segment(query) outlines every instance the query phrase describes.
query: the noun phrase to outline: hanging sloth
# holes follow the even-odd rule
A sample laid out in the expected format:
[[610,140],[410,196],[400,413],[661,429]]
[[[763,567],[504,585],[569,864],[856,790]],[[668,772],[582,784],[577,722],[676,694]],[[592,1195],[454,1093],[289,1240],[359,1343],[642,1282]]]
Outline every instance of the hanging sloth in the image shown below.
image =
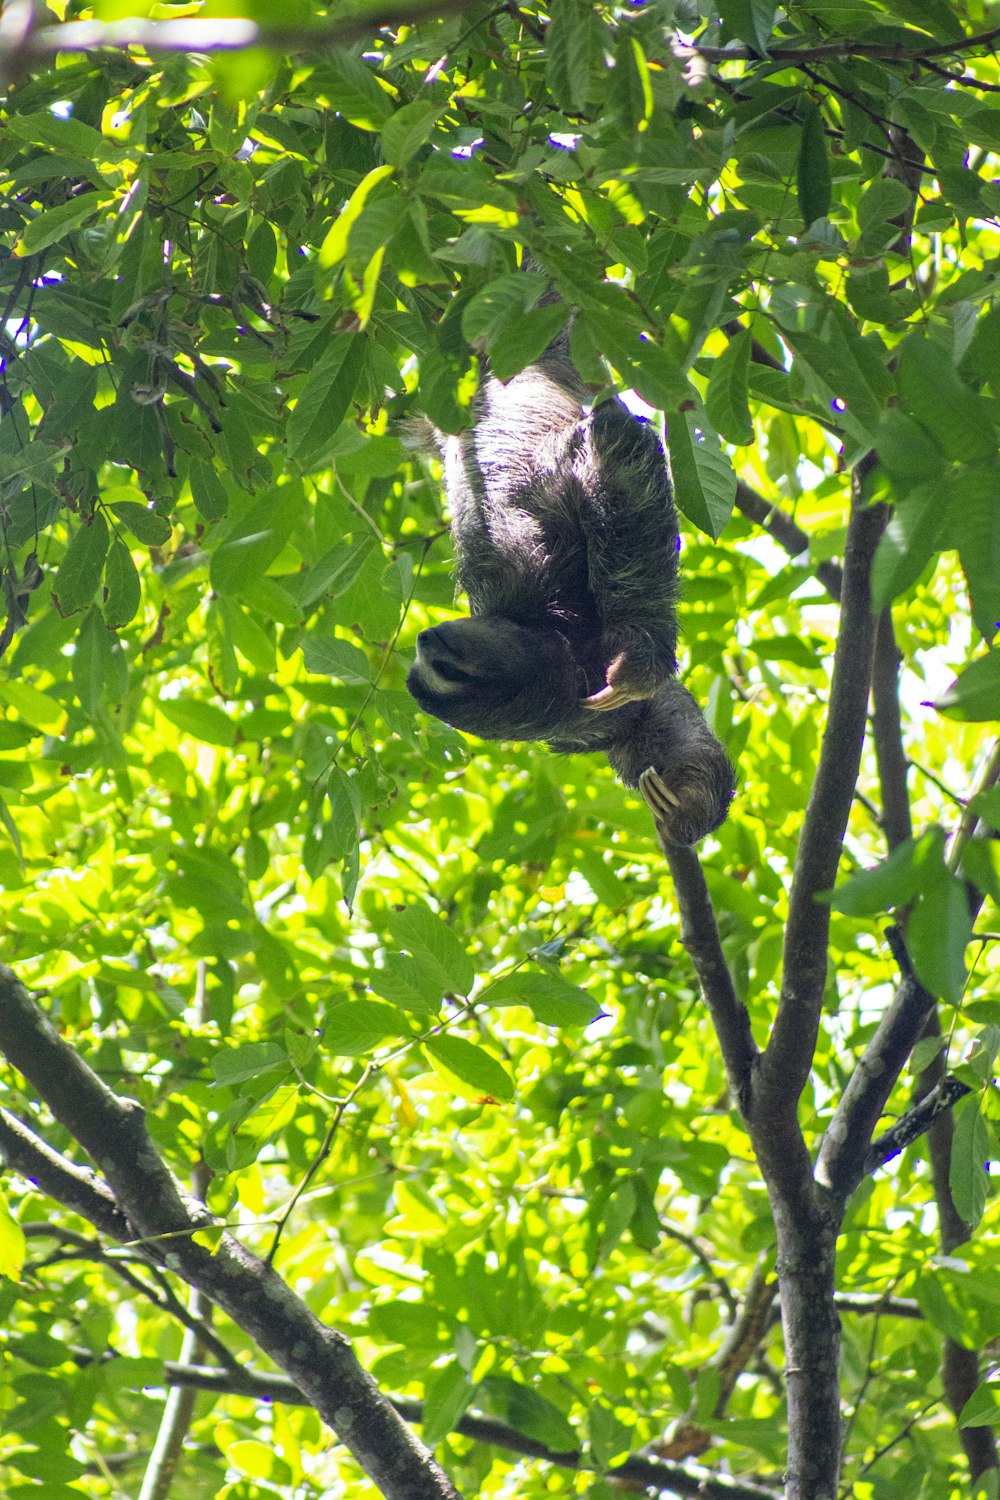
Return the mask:
[[693,844],[724,822],[736,788],[733,767],[690,694],[676,678],[678,523],[666,461],[655,431],[615,399],[585,412],[589,392],[570,361],[565,334],[539,360],[505,383],[489,373],[476,398],[474,426],[456,437],[434,432],[433,443],[443,460],[457,562],[457,585],[468,595],[470,615],[422,631],[406,686],[423,709],[458,729],[488,739],[544,740],[558,753],[603,751],[626,786],[638,789],[652,810],[659,834],[670,844]]

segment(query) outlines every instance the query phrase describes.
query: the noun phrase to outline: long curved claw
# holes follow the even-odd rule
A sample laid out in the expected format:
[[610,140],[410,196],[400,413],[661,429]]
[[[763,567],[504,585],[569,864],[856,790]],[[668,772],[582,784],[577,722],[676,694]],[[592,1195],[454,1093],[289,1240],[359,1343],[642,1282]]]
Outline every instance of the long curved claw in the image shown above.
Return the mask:
[[597,693],[581,700],[582,707],[596,711],[606,711],[618,708],[643,696],[633,692],[625,686],[617,686],[610,683]]
[[649,766],[639,777],[639,791],[657,819],[669,818],[672,810],[680,807],[680,801],[667,786],[654,768]]
[[651,691],[618,680],[625,669],[625,655],[620,653],[609,665],[606,673],[607,685],[596,693],[581,700],[581,706],[596,711],[606,711],[619,708],[631,702],[638,701],[651,696]]

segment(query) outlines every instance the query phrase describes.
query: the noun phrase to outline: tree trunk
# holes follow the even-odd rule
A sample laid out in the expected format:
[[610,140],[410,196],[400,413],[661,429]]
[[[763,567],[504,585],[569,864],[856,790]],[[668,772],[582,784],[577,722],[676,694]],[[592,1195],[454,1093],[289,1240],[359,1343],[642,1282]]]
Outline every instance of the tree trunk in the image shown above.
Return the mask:
[[799,1204],[794,1215],[785,1203],[772,1201],[778,1237],[778,1275],[786,1355],[789,1447],[784,1500],[836,1500],[842,1441],[839,1382],[840,1324],[834,1301],[836,1223],[817,1210],[805,1221]]

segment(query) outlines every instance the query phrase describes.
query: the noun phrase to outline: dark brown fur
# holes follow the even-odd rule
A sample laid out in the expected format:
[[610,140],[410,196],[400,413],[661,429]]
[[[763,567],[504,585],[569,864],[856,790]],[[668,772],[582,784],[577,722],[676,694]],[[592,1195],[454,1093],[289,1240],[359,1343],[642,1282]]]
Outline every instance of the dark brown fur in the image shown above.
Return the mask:
[[676,680],[677,519],[665,460],[654,430],[614,400],[584,414],[588,394],[561,344],[505,384],[490,376],[478,394],[475,427],[458,437],[439,437],[458,563],[456,580],[469,597],[470,615],[421,632],[407,686],[422,708],[457,728],[484,738],[543,739],[559,752],[604,751],[626,785],[641,789],[667,842],[693,844],[724,821],[735,788],[732,766],[686,689]]

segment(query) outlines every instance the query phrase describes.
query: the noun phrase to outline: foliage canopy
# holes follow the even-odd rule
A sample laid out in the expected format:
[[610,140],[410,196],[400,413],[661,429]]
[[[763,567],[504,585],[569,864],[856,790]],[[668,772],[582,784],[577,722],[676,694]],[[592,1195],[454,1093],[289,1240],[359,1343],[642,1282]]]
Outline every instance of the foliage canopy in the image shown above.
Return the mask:
[[[761,0],[415,6],[386,27],[311,4],[141,8],[57,4],[7,34],[0,157],[1,414],[0,913],[4,957],[106,1086],[143,1104],[153,1142],[175,1174],[354,1346],[382,1389],[399,1399],[463,1496],[617,1495],[606,1471],[641,1454],[635,1479],[683,1495],[717,1471],[752,1495],[779,1494],[787,1444],[772,1211],[680,933],[675,895],[646,812],[595,759],[555,759],[533,745],[475,744],[418,713],[403,686],[415,632],[455,610],[439,473],[398,437],[413,413],[461,431],[484,359],[505,379],[540,354],[573,308],[572,354],[586,378],[662,412],[685,534],[681,620],[686,680],[740,768],[738,804],[700,854],[729,972],[761,1048],[797,969],[785,942],[791,886],[824,737],[850,822],[820,830],[841,882],[808,953],[819,974],[816,1051],[803,1094],[789,1071],[786,1097],[814,1156],[899,977],[942,1003],[869,1129],[888,1127],[952,1068],[972,1094],[858,1185],[839,1228],[845,1486],[859,1497],[997,1495],[995,1383],[979,1384],[975,1355],[1000,1334],[999,1228],[985,1161],[995,1150],[997,852],[1000,694],[1000,314],[997,62],[982,0],[856,0],[775,8]],[[141,1244],[118,1248],[21,1165],[0,1228],[6,1350],[0,1468],[7,1492],[55,1500],[135,1494],[180,1363],[223,1371],[190,1412],[177,1493],[238,1499],[384,1493],[305,1405],[270,1403],[226,1364],[271,1371],[245,1327],[197,1308]],[[862,578],[879,623],[872,718],[857,780],[827,725],[851,512],[879,520]],[[8,1069],[6,1107],[71,1159],[73,1132],[43,1089]],[[843,667],[864,710],[868,662]],[[246,20],[259,46],[225,50]],[[519,271],[523,247],[545,275]]]

